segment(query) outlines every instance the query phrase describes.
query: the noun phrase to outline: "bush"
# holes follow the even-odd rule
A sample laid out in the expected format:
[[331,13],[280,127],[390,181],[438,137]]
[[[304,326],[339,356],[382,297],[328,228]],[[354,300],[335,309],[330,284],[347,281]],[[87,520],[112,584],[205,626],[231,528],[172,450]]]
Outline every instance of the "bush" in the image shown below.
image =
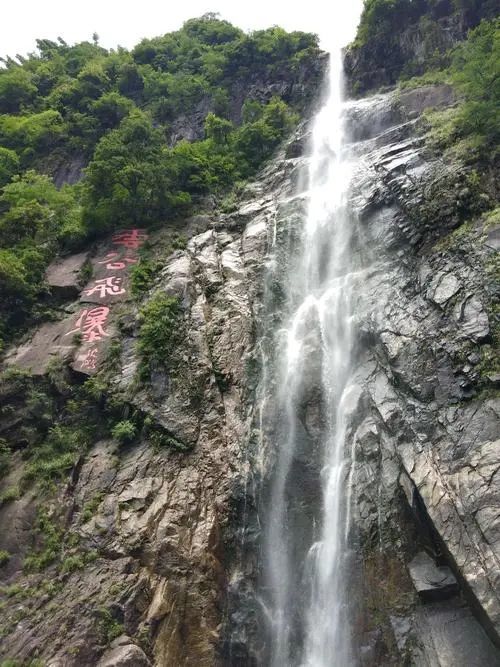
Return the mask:
[[135,424],[128,420],[118,422],[112,429],[111,432],[113,437],[121,444],[125,444],[130,442],[134,440],[137,434],[137,430]]
[[38,572],[44,569],[54,562],[59,556],[64,540],[64,531],[56,525],[49,516],[46,510],[40,509],[38,513],[36,527],[40,544],[38,549],[34,549],[24,558],[24,568],[26,572]]
[[6,565],[9,561],[11,557],[11,554],[5,550],[0,550],[0,568]]
[[109,609],[102,607],[97,612],[98,623],[97,625],[98,633],[102,642],[106,645],[110,644],[115,639],[119,636],[124,633],[124,626],[113,615]]
[[63,559],[60,570],[61,574],[70,573],[84,568],[86,563],[84,558],[80,553],[75,555],[68,556]]
[[12,486],[4,490],[0,495],[0,507],[8,503],[19,499],[21,494],[18,486]]
[[58,425],[50,429],[46,439],[32,451],[30,460],[26,467],[24,478],[28,481],[34,481],[44,484],[50,483],[63,478],[69,469],[73,467],[80,453],[85,451],[90,443],[89,433],[84,428]]
[[148,376],[155,367],[165,365],[170,356],[179,332],[180,305],[177,298],[168,296],[163,293],[157,292],[141,309],[139,315],[140,324],[137,347],[141,362],[141,370],[144,377]]

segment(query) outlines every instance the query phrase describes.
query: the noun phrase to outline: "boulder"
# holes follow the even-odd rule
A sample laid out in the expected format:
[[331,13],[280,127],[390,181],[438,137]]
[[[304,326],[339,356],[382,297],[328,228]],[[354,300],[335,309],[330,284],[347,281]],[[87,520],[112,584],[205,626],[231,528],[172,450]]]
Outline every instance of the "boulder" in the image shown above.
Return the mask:
[[424,552],[419,552],[409,564],[409,573],[415,587],[421,599],[425,601],[440,600],[450,597],[458,592],[458,585],[455,577],[449,567],[445,566],[438,566],[428,554]]
[[83,252],[66,257],[57,259],[49,265],[45,275],[45,280],[51,288],[52,293],[64,299],[72,299],[77,297],[81,288],[81,281],[82,271],[87,263],[89,258],[89,252]]
[[151,663],[144,652],[137,645],[131,644],[113,646],[104,654],[97,664],[97,667],[151,667]]

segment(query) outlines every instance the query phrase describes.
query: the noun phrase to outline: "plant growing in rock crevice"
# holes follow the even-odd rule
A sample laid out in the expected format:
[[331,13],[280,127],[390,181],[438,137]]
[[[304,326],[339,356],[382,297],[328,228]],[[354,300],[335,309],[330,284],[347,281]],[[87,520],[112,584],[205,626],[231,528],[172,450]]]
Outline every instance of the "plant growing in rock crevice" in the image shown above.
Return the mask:
[[160,367],[165,367],[179,338],[180,312],[179,300],[158,291],[140,310],[139,315],[140,328],[138,334],[137,349],[140,359],[140,379],[147,380],[154,369]]
[[137,429],[135,425],[132,421],[128,420],[124,420],[115,424],[111,431],[112,435],[120,444],[124,444],[132,442],[136,438],[137,434]]

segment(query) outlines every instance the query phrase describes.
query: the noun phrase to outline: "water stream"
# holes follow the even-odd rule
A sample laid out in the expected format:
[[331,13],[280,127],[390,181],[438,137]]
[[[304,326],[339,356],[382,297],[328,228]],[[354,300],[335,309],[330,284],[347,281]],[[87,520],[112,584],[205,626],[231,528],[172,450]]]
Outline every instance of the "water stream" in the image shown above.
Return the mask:
[[[282,334],[284,342],[280,356],[275,400],[278,426],[275,446],[276,450],[268,509],[264,559],[267,598],[265,602],[271,646],[270,663],[276,667],[295,665],[303,667],[345,667],[357,663],[352,649],[349,596],[349,490],[351,453],[346,437],[346,415],[352,388],[353,328],[353,297],[363,282],[363,267],[358,253],[352,251],[356,217],[349,205],[349,189],[356,162],[345,139],[343,113],[341,40],[345,42],[345,32],[332,47],[325,100],[313,123],[311,153],[307,168],[306,187],[300,195],[308,203],[297,256],[288,277],[287,294],[289,316]],[[313,452],[307,426],[311,404],[315,405],[315,423],[321,425],[316,448]],[[316,461],[316,467],[307,464],[307,456]]]

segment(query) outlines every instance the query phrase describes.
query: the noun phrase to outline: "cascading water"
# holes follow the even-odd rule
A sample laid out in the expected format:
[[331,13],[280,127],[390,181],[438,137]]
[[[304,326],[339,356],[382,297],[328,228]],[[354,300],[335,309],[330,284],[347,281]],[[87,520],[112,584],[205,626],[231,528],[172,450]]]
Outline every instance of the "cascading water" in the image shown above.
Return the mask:
[[[300,665],[304,667],[346,667],[356,662],[352,647],[346,586],[349,560],[348,535],[350,453],[346,439],[346,407],[349,402],[353,344],[352,298],[362,278],[359,260],[351,247],[356,219],[349,207],[348,196],[355,161],[345,144],[342,109],[342,67],[341,44],[349,31],[337,30],[339,36],[331,50],[326,102],[315,118],[312,135],[312,152],[308,165],[307,188],[298,195],[308,202],[296,265],[290,273],[288,284],[289,319],[283,334],[285,342],[281,356],[281,375],[276,392],[277,418],[276,456],[268,508],[265,550],[266,607],[271,645],[271,663],[276,666]],[[318,488],[301,502],[312,507],[301,512],[296,487],[301,483],[296,461],[303,458],[305,405],[312,390],[316,393],[322,423],[318,452],[313,453],[318,462],[316,477],[309,486]],[[356,12],[352,7],[350,17],[343,16],[352,31]]]

